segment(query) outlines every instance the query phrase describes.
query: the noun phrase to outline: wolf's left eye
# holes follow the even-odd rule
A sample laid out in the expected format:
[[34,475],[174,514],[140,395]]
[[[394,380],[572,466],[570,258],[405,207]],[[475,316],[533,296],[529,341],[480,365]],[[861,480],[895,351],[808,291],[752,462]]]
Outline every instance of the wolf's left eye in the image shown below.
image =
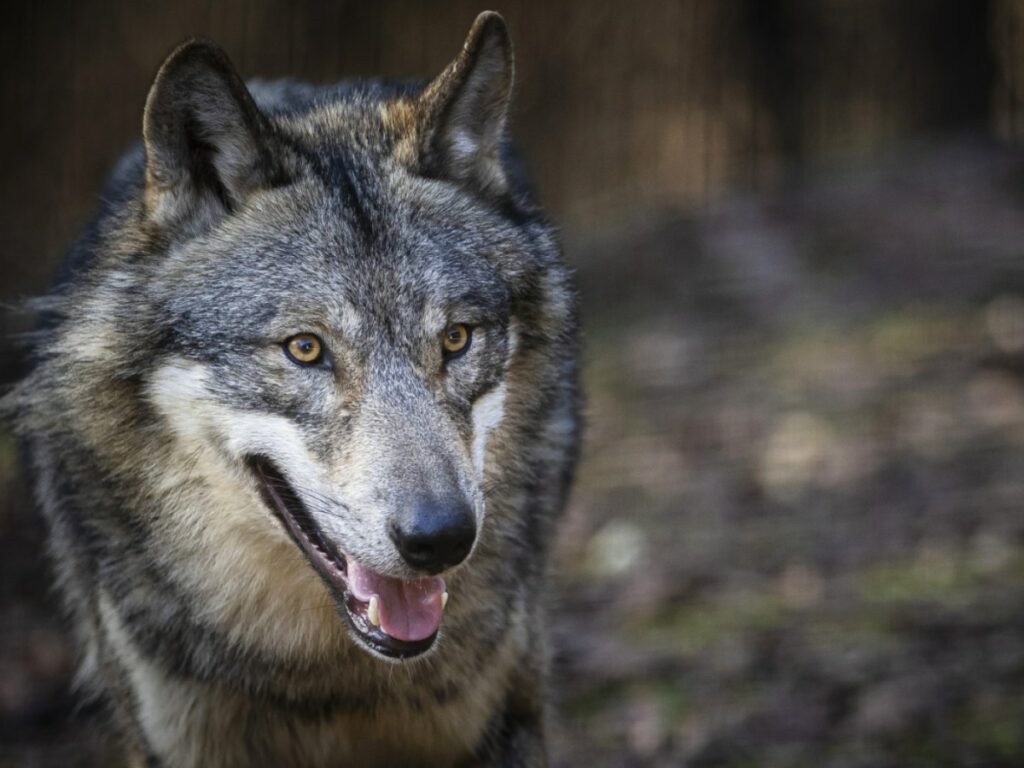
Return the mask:
[[312,365],[320,362],[323,357],[323,343],[318,337],[312,334],[298,334],[286,340],[284,347],[287,355],[292,361],[301,365]]
[[452,323],[446,327],[441,336],[441,343],[445,358],[448,359],[461,355],[468,349],[471,339],[471,327],[460,323]]

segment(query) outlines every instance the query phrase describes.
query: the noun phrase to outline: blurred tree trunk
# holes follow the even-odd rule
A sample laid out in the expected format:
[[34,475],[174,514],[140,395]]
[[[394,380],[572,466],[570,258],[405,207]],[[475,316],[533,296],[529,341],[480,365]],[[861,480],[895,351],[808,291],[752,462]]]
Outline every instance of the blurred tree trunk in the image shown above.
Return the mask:
[[[496,4],[508,19],[516,45],[518,94],[512,124],[546,203],[567,227],[592,229],[652,208],[699,205],[727,194],[764,189],[784,178],[783,169],[799,170],[821,160],[869,153],[897,141],[973,122],[984,130],[994,108],[999,135],[1019,141],[1024,131],[1024,1],[1012,0],[668,0],[630,5],[592,0],[509,1]],[[204,34],[222,43],[245,76],[292,76],[323,82],[361,75],[417,76],[437,72],[456,52],[481,3],[469,0],[428,3],[400,0],[325,3],[314,0],[185,0],[172,4],[57,0],[43,4],[8,3],[0,7],[0,89],[13,112],[0,127],[0,260],[16,291],[39,290],[62,248],[93,206],[103,176],[123,148],[138,137],[145,92],[162,56],[185,37]]]
[[1018,144],[1024,143],[1024,3],[1019,0],[996,0],[992,14],[991,37],[998,68],[998,72],[993,89],[993,115],[996,133],[1001,139]]

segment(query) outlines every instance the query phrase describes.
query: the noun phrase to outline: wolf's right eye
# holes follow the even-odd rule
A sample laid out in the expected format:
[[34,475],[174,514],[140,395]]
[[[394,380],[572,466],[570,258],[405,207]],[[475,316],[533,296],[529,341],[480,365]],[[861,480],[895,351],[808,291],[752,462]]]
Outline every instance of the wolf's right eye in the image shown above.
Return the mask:
[[323,355],[323,343],[318,337],[312,334],[299,334],[286,340],[284,346],[286,354],[294,362],[301,365],[313,365],[321,362]]
[[459,323],[452,323],[447,326],[441,336],[441,342],[444,355],[448,358],[452,358],[462,354],[467,350],[471,339],[471,328],[465,324]]

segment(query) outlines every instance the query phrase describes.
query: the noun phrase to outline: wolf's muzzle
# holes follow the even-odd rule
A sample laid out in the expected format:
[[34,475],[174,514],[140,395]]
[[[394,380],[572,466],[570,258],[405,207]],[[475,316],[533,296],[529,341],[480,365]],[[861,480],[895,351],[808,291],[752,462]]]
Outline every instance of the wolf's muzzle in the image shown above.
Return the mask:
[[475,518],[471,506],[463,500],[439,502],[432,499],[421,501],[413,505],[411,513],[391,523],[389,534],[404,561],[413,568],[431,575],[437,574],[462,562],[472,549],[476,536]]

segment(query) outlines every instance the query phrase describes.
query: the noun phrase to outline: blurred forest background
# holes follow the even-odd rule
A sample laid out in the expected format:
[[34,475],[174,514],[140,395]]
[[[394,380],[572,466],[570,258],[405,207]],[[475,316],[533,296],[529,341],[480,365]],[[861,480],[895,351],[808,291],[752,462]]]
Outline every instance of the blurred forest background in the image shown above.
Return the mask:
[[[512,128],[580,276],[587,340],[588,432],[579,481],[556,553],[557,766],[847,767],[1024,766],[1024,2],[1017,0],[691,0],[637,2],[498,2],[517,43],[518,93]],[[8,114],[0,126],[0,299],[9,303],[44,290],[67,244],[86,219],[112,161],[138,137],[146,89],[162,57],[181,39],[201,33],[224,45],[245,77],[291,76],[321,82],[365,75],[417,76],[435,74],[457,51],[480,2],[184,0],[174,2],[6,3],[0,10],[0,92]],[[68,686],[75,662],[48,586],[41,522],[32,507],[9,433],[0,431],[0,766],[110,766],[87,712],[77,713]],[[8,313],[0,322],[0,382],[16,379],[22,362],[11,338],[32,320]]]

